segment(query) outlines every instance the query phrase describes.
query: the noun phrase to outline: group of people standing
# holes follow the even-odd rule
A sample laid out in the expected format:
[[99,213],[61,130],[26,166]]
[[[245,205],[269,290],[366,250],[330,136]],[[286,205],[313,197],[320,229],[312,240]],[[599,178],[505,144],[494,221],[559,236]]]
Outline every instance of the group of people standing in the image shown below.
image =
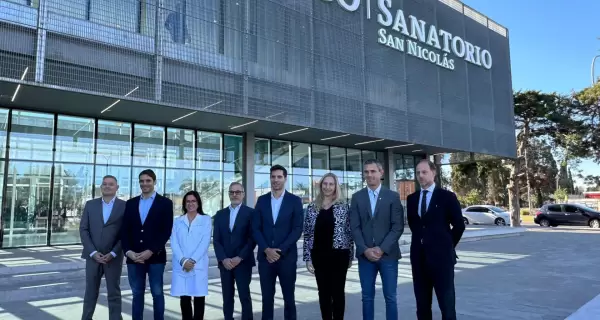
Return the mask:
[[[147,274],[153,301],[154,320],[164,319],[163,277],[166,261],[165,243],[171,239],[172,267],[171,295],[180,297],[182,319],[204,319],[205,298],[208,294],[209,247],[212,240],[220,274],[224,319],[233,320],[236,286],[242,308],[241,320],[253,319],[250,286],[256,254],[262,299],[262,320],[274,320],[274,298],[278,279],[284,302],[284,319],[297,319],[295,296],[298,255],[297,242],[304,235],[303,256],[308,272],[315,274],[322,319],[343,319],[345,310],[345,287],[347,272],[356,256],[362,293],[362,319],[369,320],[375,319],[374,304],[376,277],[380,274],[387,320],[398,320],[397,292],[398,262],[401,257],[399,242],[405,226],[403,208],[397,193],[382,186],[383,168],[378,160],[367,160],[362,168],[367,187],[355,193],[349,205],[341,196],[338,178],[332,173],[325,174],[319,182],[317,196],[304,212],[301,199],[285,190],[287,169],[277,164],[270,169],[271,192],[258,197],[254,210],[243,204],[245,192],[241,183],[233,182],[227,191],[232,205],[217,212],[212,223],[210,216],[203,213],[199,193],[190,190],[184,197],[182,207],[183,215],[173,220],[173,203],[153,190],[157,178],[151,170],[143,170],[139,176],[141,195],[125,202],[116,198],[117,180],[112,176],[104,177],[101,188],[103,197],[86,203],[80,229],[84,249],[81,257],[86,258],[86,288],[82,320],[92,319],[97,301],[101,277],[105,276],[107,285],[110,320],[121,319],[120,279],[123,256],[127,257],[128,278],[133,295],[132,314],[134,320],[143,319],[145,286]],[[417,165],[416,172],[421,190],[410,195],[407,200],[408,222],[412,235],[410,254],[418,319],[431,319],[432,292],[435,288],[443,319],[456,319],[454,284],[454,267],[457,258],[455,250],[464,230],[460,205],[454,193],[436,187],[434,181],[436,169],[432,162],[424,160]]]

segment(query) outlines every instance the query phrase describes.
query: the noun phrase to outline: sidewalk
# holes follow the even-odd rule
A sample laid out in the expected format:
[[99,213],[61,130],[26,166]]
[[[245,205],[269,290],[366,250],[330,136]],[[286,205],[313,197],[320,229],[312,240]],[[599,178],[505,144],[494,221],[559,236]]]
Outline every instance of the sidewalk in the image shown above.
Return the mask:
[[[82,245],[70,245],[66,246],[24,248],[0,250],[0,276],[18,275],[23,276],[30,274],[46,272],[63,272],[80,270],[85,268],[85,260],[81,259]],[[463,236],[461,242],[477,241],[487,239],[491,239],[522,235],[528,229],[524,228],[494,227],[468,227]],[[403,254],[409,253],[410,247],[410,231],[407,227],[404,233],[400,240],[401,250]],[[213,249],[211,244],[209,251],[209,256],[211,259],[210,266],[217,266]],[[301,239],[298,244],[299,256],[301,262],[301,257],[303,241]],[[168,258],[167,269],[170,270],[170,249],[168,246],[167,250]]]

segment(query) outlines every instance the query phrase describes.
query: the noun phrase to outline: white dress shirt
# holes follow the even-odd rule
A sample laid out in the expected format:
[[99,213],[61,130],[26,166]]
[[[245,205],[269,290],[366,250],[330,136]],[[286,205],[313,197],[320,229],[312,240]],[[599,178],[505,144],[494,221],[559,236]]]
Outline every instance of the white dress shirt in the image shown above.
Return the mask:
[[375,214],[375,210],[378,197],[381,190],[381,184],[374,190],[373,190],[370,188],[368,188],[369,199],[371,208],[371,214],[373,215]]
[[276,223],[284,196],[286,191],[284,190],[280,196],[280,197],[276,199],[273,195],[273,193],[271,193],[271,207],[272,211],[273,223]]

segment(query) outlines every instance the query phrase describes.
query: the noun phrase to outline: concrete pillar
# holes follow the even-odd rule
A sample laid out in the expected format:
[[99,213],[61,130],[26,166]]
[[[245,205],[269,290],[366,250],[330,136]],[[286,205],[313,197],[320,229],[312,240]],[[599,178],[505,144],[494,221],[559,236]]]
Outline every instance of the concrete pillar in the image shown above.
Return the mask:
[[395,173],[395,159],[393,151],[390,149],[385,150],[384,165],[384,185],[393,191],[397,191]]
[[255,136],[253,132],[248,132],[243,135],[243,183],[245,191],[245,204],[250,207],[254,208],[256,200],[254,181],[254,168],[255,164],[254,160],[255,148]]

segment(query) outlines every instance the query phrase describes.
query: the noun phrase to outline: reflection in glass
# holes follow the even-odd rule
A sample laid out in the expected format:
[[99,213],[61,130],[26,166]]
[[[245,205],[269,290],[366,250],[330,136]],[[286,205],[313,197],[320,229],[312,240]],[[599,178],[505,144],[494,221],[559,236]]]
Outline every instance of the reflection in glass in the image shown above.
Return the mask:
[[295,174],[310,175],[310,144],[298,143],[294,142],[292,145],[292,153],[293,159],[292,164],[293,168],[292,173]]
[[255,172],[260,173],[269,173],[271,165],[271,153],[269,139],[256,138],[255,143]]
[[312,174],[315,176],[319,176],[319,178],[326,173],[330,171],[329,167],[329,147],[320,145],[312,145],[312,155],[311,159],[312,165]]
[[93,169],[93,165],[69,164],[58,164],[55,166],[54,179],[52,214],[52,225],[50,243],[53,245],[60,244],[80,243],[79,228],[80,221],[86,201],[92,199],[92,191]]
[[160,194],[164,194],[164,179],[165,169],[163,168],[136,167],[135,167],[134,167],[132,171],[132,184],[131,189],[132,191],[131,196],[133,197],[137,196],[141,194],[141,189],[139,185],[139,175],[143,170],[147,169],[151,169],[155,173],[157,177],[155,187],[155,191]]
[[[235,181],[243,184],[243,178],[241,173],[225,172],[223,174],[223,208],[230,206],[230,202],[228,194],[230,184]],[[253,189],[249,191],[253,192]],[[254,205],[253,203],[252,206]]]
[[167,128],[167,167],[177,168],[194,169],[194,130],[188,130],[172,128]]
[[403,177],[402,179],[409,180],[414,180],[415,178],[415,169],[416,165],[414,156],[404,155],[403,158],[403,168],[404,172]]
[[183,196],[188,192],[194,190],[194,170],[168,169],[166,171],[166,180],[165,193],[164,195],[173,201],[173,210],[174,216],[178,216],[183,214],[182,207],[183,200]]
[[[95,187],[94,198],[102,196],[100,187],[101,187],[103,177],[107,175],[111,175],[117,178],[117,182],[120,188],[117,191],[117,197],[122,200],[128,200],[131,196],[131,188],[132,182],[130,177],[131,175],[131,167],[120,166],[116,166],[96,165],[94,183],[95,181]],[[139,191],[139,184],[136,186]]]
[[54,118],[53,114],[48,114],[32,112],[13,110],[12,115],[12,120],[10,138],[10,159],[22,159],[29,160],[34,159],[39,160],[52,161]]
[[3,158],[5,157],[6,145],[7,130],[8,122],[9,110],[7,109],[0,109],[0,157]]
[[287,169],[289,174],[291,173],[290,166],[290,143],[286,141],[271,140],[272,154],[272,165],[280,165]]
[[65,116],[59,115],[57,122],[56,147],[56,161],[69,162],[74,162],[93,163],[94,136],[94,119]]
[[112,121],[98,120],[98,135],[96,144],[96,164],[125,165],[131,165],[131,142],[132,124]]
[[[255,173],[254,178],[254,182],[255,184],[254,189],[255,195],[255,199],[258,199],[258,197],[271,191],[270,188],[270,174],[268,173]],[[254,204],[251,205],[254,206]],[[248,192],[250,191],[245,191]]]
[[242,136],[224,135],[224,151],[223,158],[224,166],[223,170],[228,171],[243,172],[243,140]]
[[134,155],[133,164],[139,166],[164,167],[165,163],[164,155],[165,147],[164,128],[162,127],[136,124],[134,132]]
[[365,187],[365,186],[362,179],[360,178],[349,178],[347,181],[347,198],[349,202],[350,200],[354,194],[360,190]]
[[291,181],[292,188],[291,189],[292,193],[298,196],[302,199],[303,206],[305,209],[313,199],[311,195],[311,180],[309,176],[299,175],[288,176]]
[[347,154],[346,173],[346,177],[362,177],[361,172],[362,174],[362,167],[361,150],[347,149]]
[[[363,163],[368,160],[372,160],[377,159],[377,155],[376,152],[372,151],[363,150],[362,153],[362,159]],[[361,171],[362,173],[362,168]]]
[[330,147],[330,169],[338,178],[341,185],[343,179],[345,175],[346,163],[346,152],[345,148],[334,147]]
[[198,171],[196,173],[196,190],[200,195],[202,201],[204,213],[213,216],[216,212],[222,208],[222,190],[221,172],[217,171]]
[[6,185],[6,195],[2,212],[4,230],[3,235],[3,247],[14,247],[46,245],[46,241],[48,218],[48,213],[50,209],[50,180],[52,165],[48,163],[24,162],[11,161],[9,164]]
[[198,159],[198,168],[201,169],[217,170],[221,170],[222,137],[222,134],[216,133],[197,131],[198,139],[197,147]]

